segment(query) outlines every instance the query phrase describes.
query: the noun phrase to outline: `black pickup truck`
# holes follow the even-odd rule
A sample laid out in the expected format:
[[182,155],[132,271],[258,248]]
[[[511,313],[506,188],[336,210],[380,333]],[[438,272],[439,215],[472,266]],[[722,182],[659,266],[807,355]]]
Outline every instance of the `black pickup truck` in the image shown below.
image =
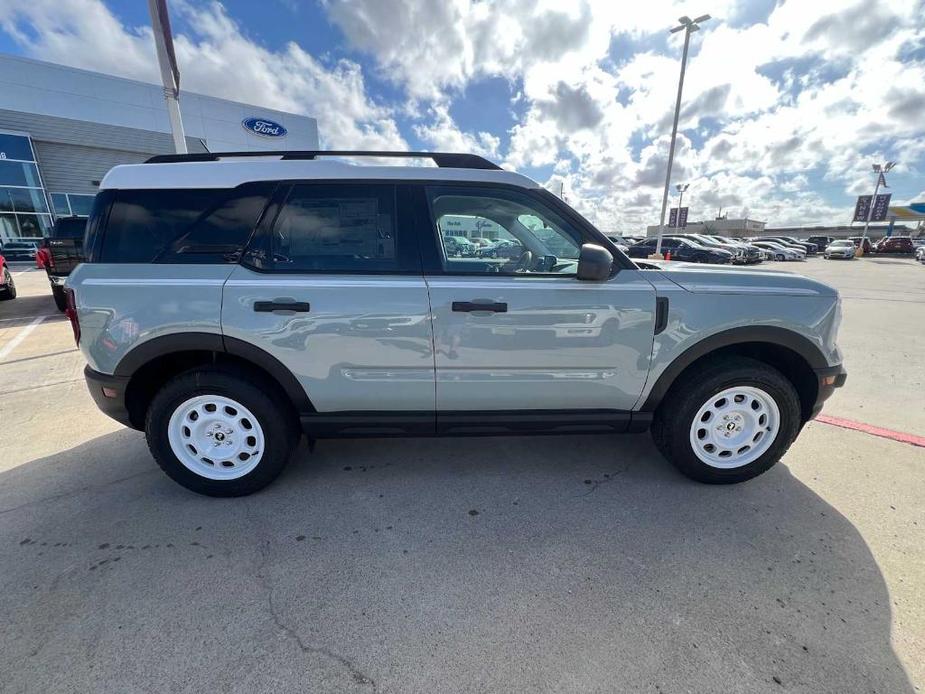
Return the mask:
[[64,292],[64,283],[67,277],[74,268],[83,261],[83,241],[87,218],[77,217],[63,217],[56,220],[50,236],[44,240],[44,247],[47,251],[45,258],[45,269],[49,279],[55,303],[60,312],[67,308],[66,296]]

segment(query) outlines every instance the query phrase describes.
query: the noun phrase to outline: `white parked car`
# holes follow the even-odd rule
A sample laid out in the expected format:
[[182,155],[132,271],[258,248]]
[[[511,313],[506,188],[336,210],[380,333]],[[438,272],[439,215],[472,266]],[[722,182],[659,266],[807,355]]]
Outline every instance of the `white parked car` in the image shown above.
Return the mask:
[[856,252],[856,248],[851,240],[844,239],[834,241],[825,248],[823,255],[825,259],[831,259],[835,258],[844,259],[854,259]]
[[803,251],[777,242],[767,241],[753,241],[752,244],[766,250],[770,251],[773,255],[773,259],[779,261],[796,261],[805,260],[806,255]]

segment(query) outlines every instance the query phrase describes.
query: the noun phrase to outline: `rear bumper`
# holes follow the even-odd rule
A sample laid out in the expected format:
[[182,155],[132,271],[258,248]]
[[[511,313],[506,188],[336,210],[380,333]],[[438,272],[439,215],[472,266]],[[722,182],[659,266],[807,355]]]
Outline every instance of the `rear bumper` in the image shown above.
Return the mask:
[[105,414],[127,427],[136,428],[131,421],[125,401],[125,392],[130,379],[126,377],[121,377],[100,373],[86,366],[84,370],[85,379],[91,396],[99,409]]
[[818,380],[818,387],[816,400],[811,410],[809,419],[816,417],[822,409],[824,402],[829,399],[836,389],[842,387],[846,381],[847,377],[847,372],[842,364],[834,366],[815,370]]

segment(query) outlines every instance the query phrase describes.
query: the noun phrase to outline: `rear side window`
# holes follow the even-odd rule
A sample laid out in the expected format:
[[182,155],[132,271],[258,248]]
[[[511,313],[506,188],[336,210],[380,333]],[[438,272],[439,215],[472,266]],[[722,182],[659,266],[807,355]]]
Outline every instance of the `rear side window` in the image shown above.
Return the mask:
[[277,271],[306,272],[396,272],[408,267],[409,258],[404,257],[408,238],[400,249],[396,219],[395,188],[389,185],[295,184],[291,189],[279,213],[269,238],[269,267]]
[[55,224],[52,231],[51,237],[58,239],[83,239],[87,224],[87,219],[78,217],[59,218]]
[[119,190],[114,192],[97,261],[107,263],[212,263],[237,262],[265,206],[274,186],[270,183],[253,183],[233,189],[191,189]]

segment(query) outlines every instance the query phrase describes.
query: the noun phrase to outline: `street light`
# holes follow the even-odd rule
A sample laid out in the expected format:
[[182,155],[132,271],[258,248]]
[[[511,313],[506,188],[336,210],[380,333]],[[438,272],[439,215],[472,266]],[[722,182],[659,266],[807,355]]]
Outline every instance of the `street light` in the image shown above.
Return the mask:
[[863,256],[864,252],[864,245],[867,238],[867,234],[874,208],[881,181],[885,184],[884,174],[896,166],[896,161],[889,161],[882,165],[878,163],[872,164],[872,170],[877,176],[877,180],[874,192],[871,199],[858,251],[858,255]]
[[691,33],[700,30],[700,24],[712,18],[708,13],[691,20],[687,15],[679,18],[680,24],[670,30],[671,34],[684,30],[685,34],[682,56],[679,84],[670,143],[665,186],[663,196],[655,255],[661,255],[661,248],[664,229],[664,223],[669,191],[679,117],[683,87],[690,37]]

